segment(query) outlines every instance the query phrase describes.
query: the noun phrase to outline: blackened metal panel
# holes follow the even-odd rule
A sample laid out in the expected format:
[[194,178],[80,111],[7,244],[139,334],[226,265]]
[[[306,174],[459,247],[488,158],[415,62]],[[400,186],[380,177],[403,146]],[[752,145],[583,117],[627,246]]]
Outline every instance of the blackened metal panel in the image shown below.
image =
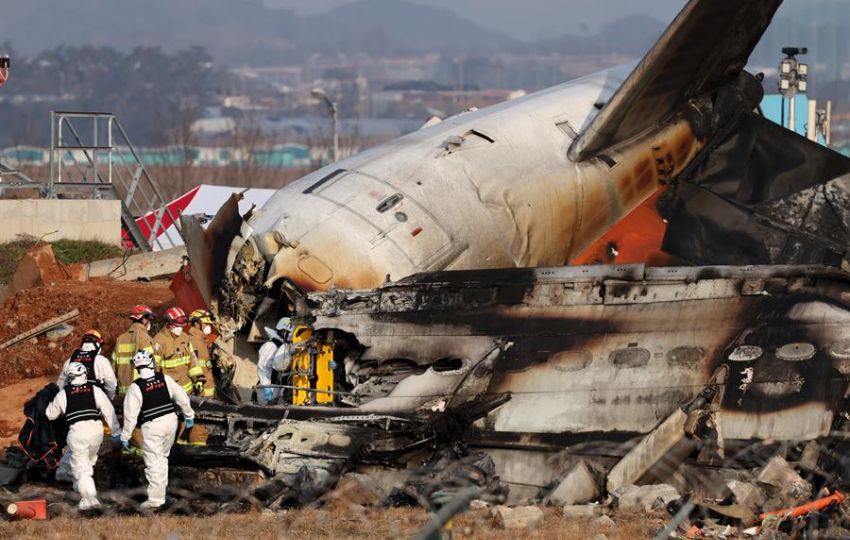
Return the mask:
[[[735,265],[758,264],[839,264],[849,237],[840,208],[823,197],[818,201],[819,190],[827,183],[850,173],[850,159],[783,128],[757,115],[749,114],[742,118],[740,128],[714,150],[670,192],[670,197],[662,201],[662,212],[669,221],[663,245],[664,250],[694,264],[724,264]],[[819,230],[826,228],[844,233],[841,238],[819,234]]]

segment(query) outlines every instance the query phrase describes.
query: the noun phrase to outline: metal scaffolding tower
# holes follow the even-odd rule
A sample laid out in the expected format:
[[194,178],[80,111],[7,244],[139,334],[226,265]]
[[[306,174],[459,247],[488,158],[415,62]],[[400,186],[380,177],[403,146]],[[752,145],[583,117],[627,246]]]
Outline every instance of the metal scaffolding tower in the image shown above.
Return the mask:
[[[121,200],[123,225],[139,248],[149,252],[155,247],[162,249],[182,243],[168,230],[173,224],[179,232],[179,217],[170,210],[156,183],[145,167],[116,115],[111,113],[91,112],[51,111],[50,171],[47,192],[48,199],[82,193],[93,198]],[[154,216],[146,236],[136,222],[136,218],[148,215]],[[163,239],[156,234],[164,229]]]

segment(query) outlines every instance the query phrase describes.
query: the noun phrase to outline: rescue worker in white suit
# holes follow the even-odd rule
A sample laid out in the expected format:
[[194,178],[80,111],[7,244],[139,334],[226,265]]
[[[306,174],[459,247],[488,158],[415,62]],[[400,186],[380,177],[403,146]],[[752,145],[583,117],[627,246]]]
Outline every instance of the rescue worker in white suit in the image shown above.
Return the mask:
[[[264,327],[268,340],[260,348],[258,352],[257,372],[260,387],[280,383],[279,376],[291,368],[291,348],[290,338],[293,328],[289,317],[284,317],[279,320],[274,329],[268,327]],[[280,397],[282,390],[278,388],[262,388],[263,404],[272,403]],[[279,377],[274,377],[276,372]]]
[[100,504],[97,498],[97,493],[93,478],[93,470],[97,460],[104,433],[101,418],[107,422],[111,431],[113,440],[117,442],[120,426],[115,411],[109,399],[103,391],[88,379],[88,371],[82,363],[70,362],[66,369],[66,376],[69,384],[58,393],[46,409],[46,417],[52,421],[63,415],[69,426],[67,441],[68,450],[71,454],[70,465],[75,489],[80,495],[79,509],[87,509]]
[[140,426],[143,442],[143,453],[148,499],[140,506],[147,509],[155,509],[164,505],[168,480],[168,459],[175,440],[178,427],[178,418],[176,412],[178,408],[184,416],[186,430],[193,426],[194,414],[188,396],[181,386],[167,375],[156,372],[154,356],[146,350],[140,350],[133,357],[133,366],[140,376],[128,387],[123,404],[123,428],[120,439],[125,450],[129,449],[129,441],[136,426]]
[[67,380],[65,374],[65,369],[70,362],[78,361],[86,366],[89,380],[93,382],[103,390],[111,400],[115,395],[117,387],[117,378],[112,368],[110,360],[101,354],[103,342],[101,334],[96,330],[89,330],[83,335],[80,346],[65,363],[56,383],[60,389],[65,387]]
[[[74,351],[64,364],[56,383],[61,390],[68,385],[68,379],[66,374],[68,365],[73,362],[78,362],[86,367],[88,381],[93,383],[106,393],[107,397],[112,400],[116,392],[117,380],[109,360],[100,354],[103,341],[100,333],[96,330],[90,330],[83,335],[80,348]],[[55,474],[56,481],[74,482],[71,467],[72,448],[68,447],[63,455]]]

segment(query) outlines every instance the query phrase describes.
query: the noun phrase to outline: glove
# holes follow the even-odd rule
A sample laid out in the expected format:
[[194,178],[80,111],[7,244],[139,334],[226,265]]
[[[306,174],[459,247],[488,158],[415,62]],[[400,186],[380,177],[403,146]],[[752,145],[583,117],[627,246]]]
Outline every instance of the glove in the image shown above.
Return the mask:
[[197,395],[201,395],[203,392],[205,381],[202,379],[197,379],[193,384],[193,392]]
[[273,390],[270,388],[264,388],[263,390],[263,394],[264,398],[267,403],[272,401],[273,397]]
[[333,360],[332,359],[329,363],[329,369],[333,371],[337,369],[337,363]]
[[194,423],[193,419],[186,419],[184,423],[186,429],[190,429],[193,427]]
[[121,441],[121,444],[124,451],[129,451],[129,441]]

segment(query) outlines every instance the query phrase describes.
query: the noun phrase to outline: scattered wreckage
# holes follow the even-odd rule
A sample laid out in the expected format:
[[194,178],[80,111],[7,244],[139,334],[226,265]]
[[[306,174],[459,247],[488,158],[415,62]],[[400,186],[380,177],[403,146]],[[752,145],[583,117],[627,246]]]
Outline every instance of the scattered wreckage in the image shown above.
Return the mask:
[[[737,3],[692,0],[633,73],[609,72],[486,111],[462,115],[316,172],[282,189],[265,208],[241,217],[232,198],[210,224],[183,216],[193,285],[222,322],[221,346],[237,361],[228,403],[193,399],[197,425],[208,432],[205,445],[178,445],[172,455],[184,481],[241,486],[209,502],[209,488],[185,488],[180,498],[209,509],[305,504],[318,498],[346,475],[366,473],[383,487],[387,500],[431,505],[448,491],[515,504],[542,501],[567,507],[593,502],[646,501],[649,508],[687,496],[682,523],[698,509],[706,521],[716,515],[750,525],[753,517],[824,495],[839,503],[835,490],[845,489],[850,348],[850,276],[842,268],[850,231],[850,160],[775,126],[751,111],[762,96],[758,78],[743,71],[747,57],[780,3],[751,0]],[[313,328],[302,355],[330,349],[337,365],[331,390],[300,387],[300,391],[333,395],[328,405],[260,405],[250,402],[257,376],[250,358],[263,329],[284,314]],[[667,267],[613,264],[630,236],[606,237],[654,194],[652,214],[667,224],[654,247],[664,252]],[[597,266],[522,268],[579,261],[603,263]],[[654,497],[632,486],[667,484]],[[715,47],[721,27],[730,46]],[[631,222],[642,245],[642,224]]]
[[[299,505],[315,501],[346,475],[365,474],[380,485],[385,501],[433,505],[433,497],[475,488],[476,497],[518,505],[542,501],[571,508],[591,502],[658,507],[687,496],[704,527],[726,521],[755,527],[761,515],[829,496],[847,487],[847,376],[850,371],[850,274],[825,267],[700,267],[654,268],[630,265],[421,274],[365,291],[336,290],[307,294],[296,302],[307,310],[297,315],[312,323],[314,340],[332,344],[346,375],[331,406],[233,404],[193,398],[197,424],[209,432],[205,446],[176,445],[174,451],[176,512],[202,512]],[[635,491],[634,485],[670,485],[654,495]],[[132,506],[132,499],[118,494],[109,501]]]
[[635,485],[669,484],[665,504],[686,495],[707,524],[729,522],[753,526],[772,511],[801,505],[822,495],[838,506],[836,490],[847,488],[848,378],[850,371],[850,275],[838,269],[816,266],[680,267],[661,268],[627,265],[427,273],[367,290],[333,290],[291,299],[306,310],[296,314],[313,325],[315,341],[333,344],[335,359],[344,365],[345,378],[331,407],[256,406],[198,402],[198,422],[210,431],[207,447],[181,447],[178,453],[195,458],[217,455],[252,464],[275,480],[286,500],[305,502],[331,487],[345,473],[365,472],[384,483],[386,492],[416,493],[415,501],[425,503],[454,479],[454,490],[477,486],[479,495],[516,505],[543,502],[569,507],[597,501],[625,505]]
[[[752,441],[764,440],[766,445],[823,439],[842,431],[850,360],[850,313],[846,304],[850,276],[839,270],[820,267],[705,267],[651,268],[633,265],[422,274],[372,290],[311,293],[303,299],[318,340],[331,340],[346,375],[346,388],[333,407],[262,407],[263,414],[287,415],[287,428],[247,451],[265,450],[273,439],[296,440],[291,422],[308,422],[304,438],[325,444],[358,422],[375,421],[370,440],[391,446],[366,449],[358,460],[394,445],[400,456],[421,436],[399,435],[392,423],[414,418],[433,426],[433,418],[455,418],[442,424],[456,429],[447,436],[489,453],[515,501],[542,499],[581,455],[585,460],[600,455],[594,474],[607,471],[603,492],[650,479],[664,479],[697,449],[697,464],[711,466],[738,460],[741,445],[752,453]],[[355,442],[360,425],[343,438]],[[475,412],[458,421],[457,411]],[[280,450],[292,451],[291,441]]]

